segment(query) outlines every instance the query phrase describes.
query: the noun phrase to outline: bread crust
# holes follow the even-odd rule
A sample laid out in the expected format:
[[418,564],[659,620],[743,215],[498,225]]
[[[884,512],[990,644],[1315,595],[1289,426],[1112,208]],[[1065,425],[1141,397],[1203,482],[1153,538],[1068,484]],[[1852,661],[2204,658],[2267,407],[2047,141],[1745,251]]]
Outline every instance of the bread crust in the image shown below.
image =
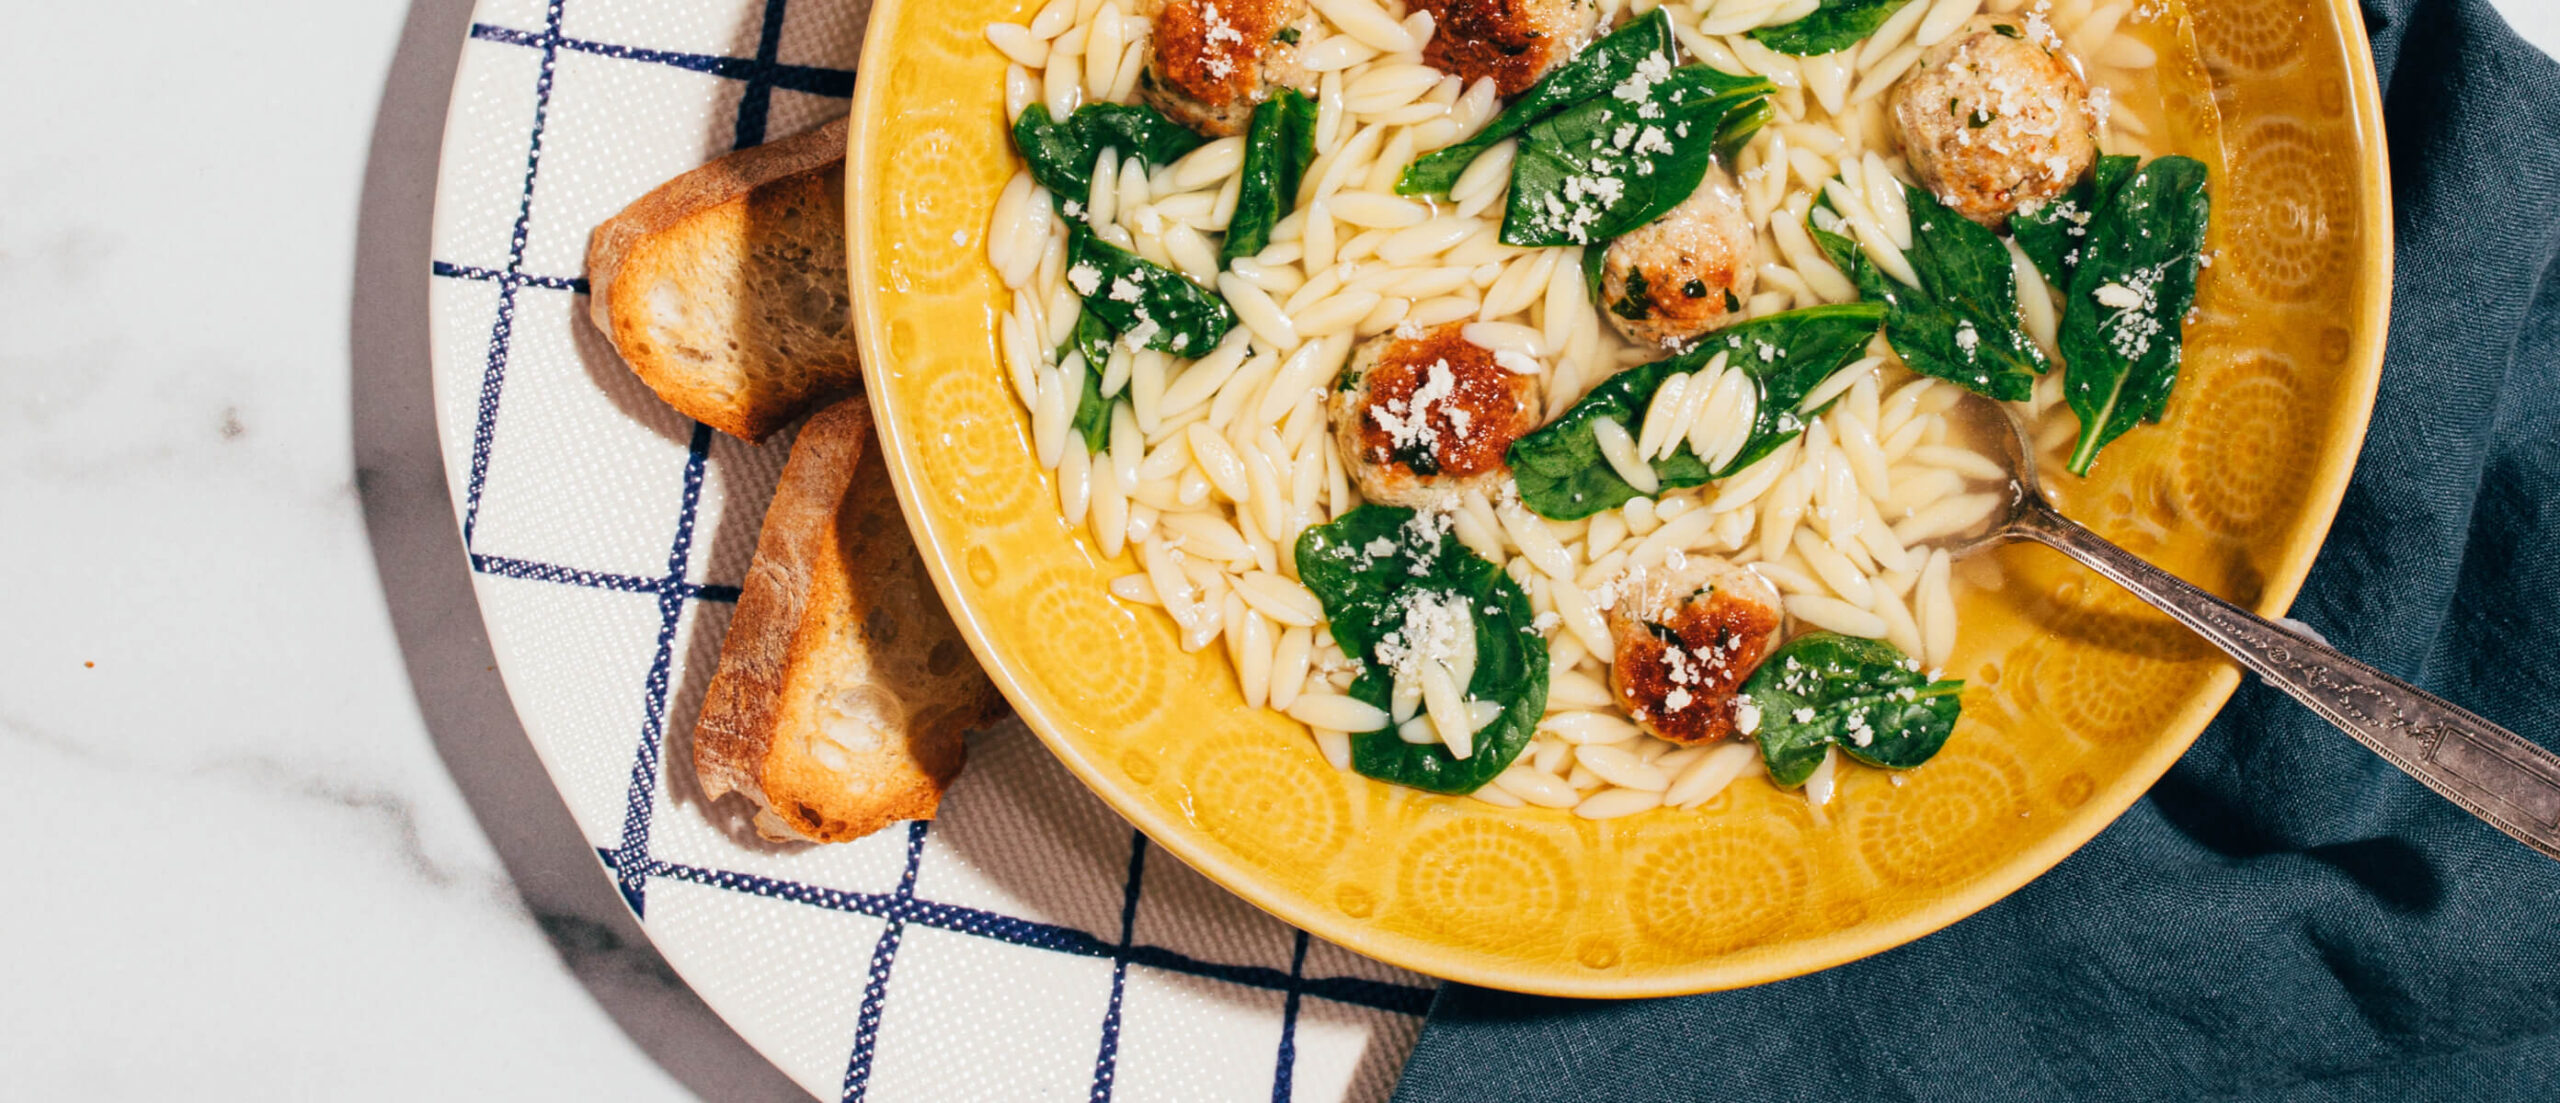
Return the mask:
[[[842,165],[849,122],[841,118],[816,129],[730,154],[667,181],[594,229],[586,256],[590,318],[644,383],[680,412],[745,441],[760,441],[818,403],[837,396],[859,381],[850,330],[839,343],[795,349],[769,372],[751,373],[740,387],[722,386],[705,367],[651,334],[648,280],[624,277],[665,271],[691,295],[734,296],[749,293],[743,286],[717,285],[720,274],[704,262],[715,248],[745,249],[757,235],[783,232],[762,226],[759,215],[768,211],[814,211],[825,224],[804,235],[842,267]],[[730,349],[744,335],[732,331]]]
[[818,412],[799,433],[778,485],[694,733],[694,767],[708,799],[739,791],[757,806],[756,827],[767,838],[835,842],[861,837],[899,819],[930,819],[964,760],[963,732],[999,714],[1003,701],[969,654],[925,573],[880,462],[864,463],[873,435],[867,403],[857,394]]

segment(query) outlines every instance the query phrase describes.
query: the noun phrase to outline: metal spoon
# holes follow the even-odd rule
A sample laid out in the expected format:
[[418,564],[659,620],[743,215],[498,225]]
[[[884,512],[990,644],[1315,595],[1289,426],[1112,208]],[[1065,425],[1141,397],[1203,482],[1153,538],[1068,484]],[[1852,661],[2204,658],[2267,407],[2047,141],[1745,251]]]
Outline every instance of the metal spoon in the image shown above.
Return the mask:
[[1969,396],[1958,407],[1979,421],[1998,420],[2005,430],[1986,428],[1981,437],[1999,440],[2012,488],[2010,510],[1952,553],[1958,558],[1998,544],[2024,540],[2044,544],[2089,567],[2175,619],[2402,770],[2491,825],[2547,856],[2560,860],[2560,756],[2430,693],[2343,654],[2321,641],[2235,606],[2144,561],[2058,512],[2043,495],[2026,429],[2004,405]]

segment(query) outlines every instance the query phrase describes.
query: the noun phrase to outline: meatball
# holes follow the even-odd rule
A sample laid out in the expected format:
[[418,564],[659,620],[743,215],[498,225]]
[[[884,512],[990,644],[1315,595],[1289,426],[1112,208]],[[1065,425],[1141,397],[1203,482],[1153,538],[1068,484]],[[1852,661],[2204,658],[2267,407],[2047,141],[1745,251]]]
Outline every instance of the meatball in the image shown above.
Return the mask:
[[1373,338],[1357,350],[1332,396],[1329,413],[1338,448],[1364,499],[1380,504],[1429,507],[1471,487],[1492,491],[1506,473],[1505,454],[1514,441],[1536,428],[1540,401],[1540,376],[1498,362],[1495,353],[1464,339],[1462,323],[1451,323],[1408,336],[1400,331]]
[[1308,8],[1306,0],[1153,0],[1149,17],[1154,27],[1145,47],[1145,68],[1139,83],[1141,99],[1170,118],[1210,137],[1241,135],[1248,129],[1253,109],[1281,87],[1305,88],[1311,81],[1297,59],[1297,43]]
[[1774,648],[1781,623],[1780,596],[1770,583],[1748,570],[1711,556],[1691,556],[1651,570],[1631,585],[1605,616],[1617,649],[1610,680],[1617,699],[1644,731],[1674,743],[1695,744],[1723,740],[1741,731],[1738,689]]
[[1492,77],[1498,94],[1507,98],[1524,92],[1554,66],[1571,57],[1594,29],[1598,5],[1587,0],[1414,0],[1412,7],[1432,14],[1436,28],[1423,54],[1426,64],[1458,76],[1471,85],[1480,78]]
[[1658,219],[1618,238],[1607,246],[1600,285],[1603,313],[1626,338],[1639,344],[1674,348],[1738,319],[1756,283],[1757,235],[1734,183],[1722,168],[1711,168],[1696,192]]
[[1977,16],[1958,33],[1932,46],[1890,93],[1888,109],[1897,141],[1919,181],[1960,216],[1997,231],[2022,204],[2050,199],[2072,186],[2095,159],[2095,119],[2084,79],[2056,52],[2058,41],[2039,43],[2007,17]]

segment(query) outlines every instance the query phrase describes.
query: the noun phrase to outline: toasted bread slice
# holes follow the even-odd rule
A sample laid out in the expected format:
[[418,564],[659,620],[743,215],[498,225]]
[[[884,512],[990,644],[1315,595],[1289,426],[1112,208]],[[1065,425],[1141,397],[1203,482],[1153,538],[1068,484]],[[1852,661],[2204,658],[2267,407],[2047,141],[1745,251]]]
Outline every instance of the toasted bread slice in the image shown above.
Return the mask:
[[740,791],[758,806],[757,830],[767,838],[837,842],[859,837],[901,819],[929,819],[964,762],[963,731],[993,718],[1003,703],[947,615],[912,542],[882,463],[865,455],[874,439],[867,403],[857,394],[819,412],[801,429],[784,468],[696,727],[693,764],[709,799]]
[[843,209],[846,122],[841,119],[816,130],[730,154],[663,184],[594,230],[586,258],[591,318],[645,384],[685,415],[744,440],[758,441],[808,410],[859,385],[850,319]]

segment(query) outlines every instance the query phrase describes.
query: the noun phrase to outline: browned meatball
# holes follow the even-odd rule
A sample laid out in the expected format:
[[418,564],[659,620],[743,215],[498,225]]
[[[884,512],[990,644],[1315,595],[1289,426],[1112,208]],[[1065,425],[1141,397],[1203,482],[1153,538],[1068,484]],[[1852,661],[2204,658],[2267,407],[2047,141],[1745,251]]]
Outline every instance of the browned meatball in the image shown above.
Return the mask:
[[1739,319],[1756,283],[1757,237],[1739,193],[1723,168],[1712,168],[1693,195],[1660,218],[1609,243],[1604,260],[1600,304],[1604,314],[1629,341],[1644,345],[1675,347]]
[[1780,594],[1761,576],[1716,557],[1690,556],[1676,566],[1656,567],[1632,586],[1605,615],[1617,649],[1610,678],[1617,700],[1645,732],[1674,743],[1695,744],[1722,740],[1737,733],[1738,689],[1774,648],[1782,621]]
[[1296,43],[1308,8],[1306,0],[1153,0],[1148,15],[1153,25],[1140,86],[1140,98],[1174,120],[1212,137],[1242,134],[1247,130],[1253,109],[1281,87],[1306,88],[1309,76],[1298,63]]
[[1383,504],[1428,507],[1470,487],[1491,492],[1508,471],[1503,457],[1512,443],[1537,427],[1540,381],[1537,375],[1515,372],[1496,362],[1495,354],[1464,339],[1462,323],[1449,323],[1410,337],[1389,333],[1369,340],[1355,353],[1333,395],[1329,410],[1338,448],[1364,499]]
[[1595,27],[1597,7],[1595,0],[1414,0],[1412,8],[1432,14],[1436,29],[1424,52],[1424,60],[1434,67],[1459,76],[1471,85],[1479,78],[1492,77],[1499,95],[1509,97],[1523,92],[1555,65],[1571,57]]
[[2017,21],[2006,17],[1977,16],[1956,34],[1932,46],[1891,92],[1888,105],[1896,137],[1913,172],[1943,203],[1970,220],[1997,231],[2023,203],[2048,199],[2068,189],[2093,162],[2095,122],[2085,82],[2054,49],[2030,39]]

